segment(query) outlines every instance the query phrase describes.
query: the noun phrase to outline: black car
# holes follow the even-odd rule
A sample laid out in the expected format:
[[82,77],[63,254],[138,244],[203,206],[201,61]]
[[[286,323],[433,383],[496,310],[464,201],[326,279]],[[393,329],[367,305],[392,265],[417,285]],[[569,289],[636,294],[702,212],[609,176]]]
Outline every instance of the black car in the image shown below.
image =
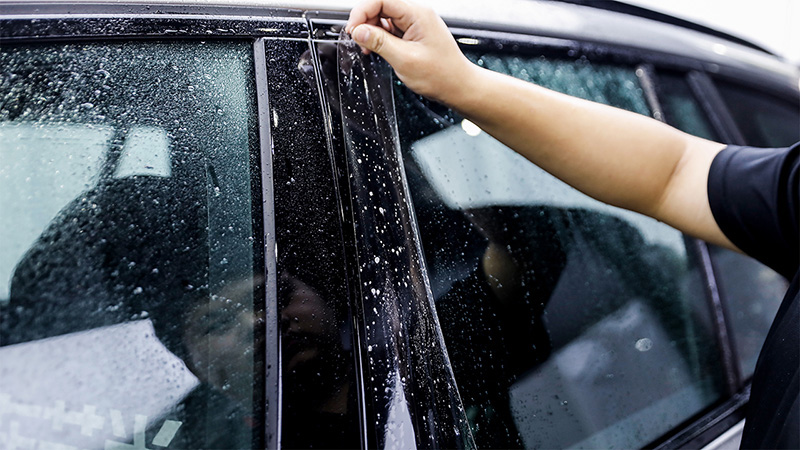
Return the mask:
[[[0,2],[0,449],[313,448],[546,448],[723,447],[737,444],[755,360],[788,282],[748,258],[688,237],[655,220],[594,201],[537,168],[455,112],[410,92],[375,55],[364,56],[341,31],[350,6],[213,1],[186,2]],[[479,65],[573,95],[655,117],[689,133],[728,143],[775,147],[800,140],[800,71],[747,41],[674,18],[613,2],[531,1],[440,8],[467,57]]]

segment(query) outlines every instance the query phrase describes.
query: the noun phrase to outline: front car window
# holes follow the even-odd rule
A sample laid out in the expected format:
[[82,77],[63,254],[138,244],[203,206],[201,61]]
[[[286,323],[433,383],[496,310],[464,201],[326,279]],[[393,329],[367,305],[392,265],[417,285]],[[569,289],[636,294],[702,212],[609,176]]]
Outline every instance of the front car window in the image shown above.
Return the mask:
[[23,45],[4,45],[0,51],[3,78],[0,82],[0,362],[0,447],[35,448],[246,448],[261,445],[263,343],[257,346],[264,303],[260,227],[253,217],[260,217],[260,179],[250,167],[258,167],[251,46],[247,43],[214,41],[138,42]]
[[[721,369],[699,271],[681,233],[652,219],[596,202],[552,177],[453,112],[419,98],[401,87],[397,89],[399,123],[405,168],[413,198],[438,315],[459,388],[478,447],[572,448],[628,448],[644,446],[720,398],[722,390]],[[469,56],[479,65],[570,94],[649,115],[650,111],[633,68],[544,58],[475,53]]]

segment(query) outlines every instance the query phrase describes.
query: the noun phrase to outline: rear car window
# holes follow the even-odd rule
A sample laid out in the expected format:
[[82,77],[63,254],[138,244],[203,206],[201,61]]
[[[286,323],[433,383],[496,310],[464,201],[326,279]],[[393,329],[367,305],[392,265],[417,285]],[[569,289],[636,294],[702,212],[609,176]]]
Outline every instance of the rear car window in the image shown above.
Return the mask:
[[[735,352],[740,374],[744,380],[752,376],[759,353],[788,285],[787,280],[766,266],[747,256],[719,247],[711,245],[709,247],[721,296],[729,321],[729,328],[735,348]],[[684,73],[666,72],[658,75],[659,93],[667,122],[685,132],[708,139],[720,141],[688,84]],[[758,96],[754,91],[749,94],[735,91],[736,87],[728,86],[722,91],[737,110],[734,114],[737,120],[743,120],[743,111],[752,105],[738,102],[737,97]],[[780,104],[770,104],[773,100],[765,95],[756,101],[761,104],[761,110],[755,115],[776,113],[792,115],[789,111],[781,112]],[[744,129],[750,140],[760,140],[763,132],[749,119]],[[791,117],[767,126],[776,127],[791,125]],[[779,141],[792,133],[791,129],[781,129],[776,137]],[[800,128],[800,122],[795,120],[795,129]]]
[[747,256],[716,246],[709,246],[721,295],[730,324],[729,328],[736,350],[736,356],[742,378],[747,379],[753,375],[758,357],[782,300],[789,286],[788,281],[772,269]]
[[[788,286],[788,281],[764,265],[743,256],[714,247],[715,262],[733,325],[733,337],[737,348],[740,367],[743,376],[748,377],[753,374],[758,355],[779,307],[782,297]],[[759,147],[783,147],[791,145],[800,140],[800,109],[797,99],[779,98],[772,95],[730,82],[716,81],[717,86],[747,144]]]
[[[700,272],[690,247],[679,232],[652,219],[596,202],[549,175],[449,109],[423,100],[401,86],[396,93],[402,149],[437,311],[460,392],[478,447],[563,448],[567,447],[628,448],[644,446],[719,399],[722,394],[721,368]],[[651,114],[633,68],[535,57],[476,53],[469,56],[479,65],[570,94],[644,114]]]
[[0,84],[0,272],[0,440],[3,447],[34,448],[249,448],[261,445],[263,430],[256,419],[263,414],[263,343],[258,345],[263,313],[263,245],[258,218],[262,216],[254,98],[252,49],[248,43],[176,41],[18,45],[4,45],[0,51],[3,76]]
[[800,110],[798,99],[779,98],[741,85],[723,81],[716,81],[717,88],[731,113],[735,122],[745,139],[747,145],[758,147],[786,147],[800,141]]

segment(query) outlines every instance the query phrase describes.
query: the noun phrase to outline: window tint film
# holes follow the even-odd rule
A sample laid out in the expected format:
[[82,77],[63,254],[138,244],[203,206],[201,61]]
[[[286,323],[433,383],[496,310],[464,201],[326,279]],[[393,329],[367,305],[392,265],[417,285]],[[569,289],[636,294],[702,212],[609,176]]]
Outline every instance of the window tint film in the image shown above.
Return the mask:
[[279,309],[281,324],[282,426],[281,444],[283,448],[357,448],[361,446],[358,395],[353,348],[352,314],[350,310],[338,202],[331,158],[326,142],[320,100],[309,43],[274,40],[266,42],[272,138],[274,153],[275,206]]
[[[417,216],[437,311],[458,385],[478,447],[582,448],[629,448],[644,446],[721,397],[720,369],[700,275],[680,233],[649,218],[601,204],[558,181],[453,112],[419,98],[400,85],[396,93],[404,162]],[[575,61],[474,54],[470,56],[482,66],[578,96],[649,115],[649,110],[633,69]]]
[[[715,272],[730,323],[729,329],[732,335],[737,355],[740,372],[745,379],[753,374],[759,353],[784,294],[788,286],[785,279],[769,268],[751,258],[729,250],[710,245],[711,256],[714,262]],[[658,75],[660,97],[667,122],[685,132],[711,140],[719,140],[691,91],[684,75],[669,72]]]
[[782,99],[751,89],[727,82],[717,81],[716,85],[746,141],[747,145],[759,147],[786,147],[800,141],[800,107],[797,97],[790,99]]
[[0,348],[0,448],[140,448],[248,448],[261,446],[262,349],[258,332],[263,301],[260,226],[252,217],[261,217],[259,176],[250,167],[258,167],[251,48],[246,43],[181,41],[25,46],[4,45],[0,53],[3,77],[0,81]]

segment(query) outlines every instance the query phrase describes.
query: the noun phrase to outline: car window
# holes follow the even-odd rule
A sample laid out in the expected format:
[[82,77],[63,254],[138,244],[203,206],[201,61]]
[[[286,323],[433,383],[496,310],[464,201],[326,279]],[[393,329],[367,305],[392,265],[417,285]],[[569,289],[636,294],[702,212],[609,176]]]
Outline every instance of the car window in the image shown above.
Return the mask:
[[741,375],[745,380],[753,375],[757,360],[771,325],[789,285],[787,280],[778,273],[748,256],[715,246],[709,246],[716,276],[729,321],[729,329],[733,339]]
[[279,311],[281,326],[281,373],[282,391],[281,444],[283,448],[360,448],[359,389],[356,377],[352,320],[346,276],[339,206],[331,156],[328,150],[312,54],[307,42],[272,40],[266,43],[268,58],[268,90],[271,109],[271,133],[274,152],[275,214]]
[[257,345],[263,307],[263,245],[258,218],[262,217],[258,160],[251,45],[240,42],[135,42],[22,45],[5,44],[0,51],[0,200],[0,447],[9,448],[247,448],[261,446],[263,430],[254,425],[261,404],[263,347]]
[[[452,111],[419,98],[400,85],[396,92],[402,151],[438,315],[460,393],[478,447],[572,448],[628,448],[644,446],[720,398],[722,387],[720,363],[697,264],[681,233],[652,219],[596,202],[552,177]],[[645,114],[650,112],[634,69],[574,60],[476,53],[469,55],[477,64],[567,93]]]
[[[786,280],[774,271],[753,259],[735,252],[715,246],[709,246],[714,264],[716,277],[729,322],[729,330],[732,336],[741,375],[744,379],[752,376],[759,353],[784,294],[788,286]],[[688,85],[684,75],[672,72],[659,73],[659,93],[667,122],[685,132],[712,140],[719,140]]]
[[759,147],[786,147],[800,141],[800,108],[797,97],[792,99],[786,98],[780,98],[752,89],[732,83],[723,81],[716,81],[717,88],[732,115],[734,120],[744,137],[747,145]]

